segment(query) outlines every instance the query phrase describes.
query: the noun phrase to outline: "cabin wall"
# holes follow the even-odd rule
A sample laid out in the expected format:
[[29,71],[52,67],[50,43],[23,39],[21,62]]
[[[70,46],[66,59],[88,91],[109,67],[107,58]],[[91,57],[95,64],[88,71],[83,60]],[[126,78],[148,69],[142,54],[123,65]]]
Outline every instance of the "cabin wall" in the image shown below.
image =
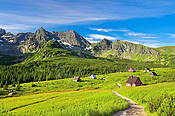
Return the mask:
[[127,83],[126,82],[126,86],[133,86],[131,84]]

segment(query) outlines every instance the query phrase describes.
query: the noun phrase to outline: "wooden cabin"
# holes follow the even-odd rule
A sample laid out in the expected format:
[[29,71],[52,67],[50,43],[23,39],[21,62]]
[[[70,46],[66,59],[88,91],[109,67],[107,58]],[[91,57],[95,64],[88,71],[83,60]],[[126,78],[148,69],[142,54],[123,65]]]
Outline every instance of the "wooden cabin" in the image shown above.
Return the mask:
[[98,78],[94,75],[92,75],[88,78],[91,79],[96,79]]
[[131,66],[130,69],[129,68],[128,72],[136,72]]
[[72,81],[79,82],[81,81],[80,77],[76,76],[72,79]]
[[126,86],[139,86],[143,85],[143,84],[140,79],[141,78],[137,77],[131,76],[131,78],[130,76],[126,82]]
[[144,72],[150,72],[150,69],[149,68],[145,68]]
[[154,72],[152,72],[148,75],[153,76],[159,76]]

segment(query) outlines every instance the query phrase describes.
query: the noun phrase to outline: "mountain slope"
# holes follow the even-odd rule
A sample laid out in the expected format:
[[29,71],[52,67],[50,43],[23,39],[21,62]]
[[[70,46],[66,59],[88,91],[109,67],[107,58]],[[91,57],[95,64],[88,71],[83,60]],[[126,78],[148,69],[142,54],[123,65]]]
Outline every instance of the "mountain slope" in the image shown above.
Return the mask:
[[175,46],[164,46],[166,47],[161,47],[155,49],[157,50],[163,55],[175,55]]
[[77,33],[78,32],[72,31],[67,31],[65,32],[60,31],[56,32],[53,32],[52,34],[59,38],[63,43],[67,43],[73,46],[78,46],[79,47],[86,48],[90,46],[90,42],[89,42]]
[[122,41],[118,40],[113,42],[109,40],[105,39],[103,39],[103,40],[97,43],[93,44],[91,49],[93,54],[100,57],[113,58],[122,58],[135,60],[144,61],[155,61],[159,60],[160,57],[160,53],[156,50],[152,48],[147,47],[139,44],[129,43],[131,42]]
[[[87,48],[90,46],[90,43],[76,32],[75,31],[71,31],[61,32],[62,31],[54,32],[49,32],[44,29],[42,27],[39,29],[34,33],[29,32],[25,33],[19,33],[16,35],[14,35],[11,33],[10,32],[6,33],[5,30],[1,29],[0,32],[0,37],[2,46],[5,44],[5,45],[8,50],[8,52],[6,49],[6,55],[14,55],[12,52],[17,53],[18,51],[18,54],[14,54],[17,55],[21,55],[25,53],[30,53],[35,52],[43,47],[43,43],[44,44],[51,40],[58,40],[60,41],[67,46],[67,49],[78,50],[88,52]],[[1,50],[3,51],[5,49],[4,46]],[[0,54],[4,54],[5,53],[0,51]],[[6,43],[2,43],[2,42],[6,41]],[[13,47],[13,51],[12,49],[9,49]],[[9,43],[9,47],[8,45]]]
[[161,56],[161,63],[165,65],[169,65],[174,66],[175,64],[175,46],[167,46],[163,47],[157,48],[155,49],[158,50],[160,52]]
[[70,57],[85,58],[94,58],[93,56],[86,54],[80,51],[73,51],[65,49],[66,48],[62,45],[56,40],[51,40],[49,41],[45,44],[44,44],[42,48],[37,51],[34,55],[24,61],[26,62],[37,61],[46,60],[50,60],[55,58],[64,57]]

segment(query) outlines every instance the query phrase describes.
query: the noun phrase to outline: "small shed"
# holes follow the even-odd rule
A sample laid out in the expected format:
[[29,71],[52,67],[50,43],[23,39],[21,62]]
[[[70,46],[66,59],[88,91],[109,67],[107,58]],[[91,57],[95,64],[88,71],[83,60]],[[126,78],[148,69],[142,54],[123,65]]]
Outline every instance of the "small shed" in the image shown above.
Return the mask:
[[130,76],[126,82],[126,86],[139,86],[143,85],[143,84],[140,79],[141,78],[137,77],[131,76],[131,78]]
[[150,69],[149,68],[145,68],[144,72],[150,72]]
[[137,72],[133,69],[135,68],[129,67],[131,68],[127,71],[130,72]]
[[153,76],[159,76],[154,72],[152,72],[148,75]]
[[18,94],[14,91],[11,91],[7,94],[10,96],[11,96]]
[[72,81],[79,82],[81,81],[80,77],[76,76],[72,79]]
[[94,75],[92,75],[88,78],[91,79],[96,79],[98,78]]

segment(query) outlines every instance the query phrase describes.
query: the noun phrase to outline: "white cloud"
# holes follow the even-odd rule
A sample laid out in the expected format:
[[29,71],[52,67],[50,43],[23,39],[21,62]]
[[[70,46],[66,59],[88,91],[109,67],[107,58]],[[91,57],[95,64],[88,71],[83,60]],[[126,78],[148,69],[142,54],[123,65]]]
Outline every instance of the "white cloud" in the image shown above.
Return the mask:
[[117,31],[126,32],[130,30],[122,29],[109,29],[97,28],[91,28],[89,29],[94,30],[104,32],[110,32]]
[[144,40],[139,39],[135,40],[131,41],[133,40],[123,40],[125,41],[137,44],[139,44],[150,47],[155,48],[163,46],[164,45],[160,43],[162,42],[155,40]]
[[128,35],[131,36],[146,36],[155,35],[153,34],[149,34],[141,33],[129,32]]
[[15,30],[22,30],[31,29],[32,27],[33,26],[22,24],[14,24],[10,25],[0,25],[0,29],[1,28],[5,29],[9,31],[12,30],[12,31]]
[[89,34],[89,37],[95,39],[104,39],[105,38],[111,40],[116,40],[118,38],[114,37],[105,35],[95,34]]
[[167,34],[170,36],[174,38],[175,38],[175,34]]
[[140,43],[136,41],[124,40],[124,41],[137,44],[141,44]]
[[86,37],[85,39],[89,41],[91,43],[96,43],[100,41],[95,40],[92,38],[90,38]]
[[145,42],[154,43],[160,43],[160,41],[156,40],[148,40],[138,39],[136,41],[143,42],[147,43]]
[[158,43],[143,43],[143,45],[153,48],[157,48],[163,46],[162,44]]
[[91,43],[96,43],[100,41],[90,40],[92,41],[88,41]]
[[[153,1],[145,0],[141,1],[137,0],[132,0],[132,2],[119,0],[119,1],[112,0],[91,1],[93,0],[87,1],[82,1],[60,0],[28,0],[24,2],[20,2],[22,0],[15,0],[19,2],[16,2],[12,0],[8,1],[9,0],[4,0],[0,2],[2,4],[4,8],[9,9],[7,10],[1,11],[0,16],[0,24],[15,24],[38,25],[61,24],[69,24],[73,23],[90,21],[105,20],[122,20],[135,18],[150,17],[154,17],[167,15],[175,13],[175,6],[174,8],[175,3],[171,0],[166,0]],[[110,29],[97,29],[100,31],[108,32],[111,31],[115,31]],[[126,30],[115,30],[116,31],[128,31]],[[15,6],[15,8],[14,8],[10,6]]]
[[159,41],[157,40],[149,40],[137,39],[136,42],[137,40],[140,44],[154,48],[160,47],[164,45]]
[[160,37],[153,37],[150,36],[146,37],[140,37],[143,38],[147,39],[148,38],[150,39],[153,38],[151,39],[158,38]]

